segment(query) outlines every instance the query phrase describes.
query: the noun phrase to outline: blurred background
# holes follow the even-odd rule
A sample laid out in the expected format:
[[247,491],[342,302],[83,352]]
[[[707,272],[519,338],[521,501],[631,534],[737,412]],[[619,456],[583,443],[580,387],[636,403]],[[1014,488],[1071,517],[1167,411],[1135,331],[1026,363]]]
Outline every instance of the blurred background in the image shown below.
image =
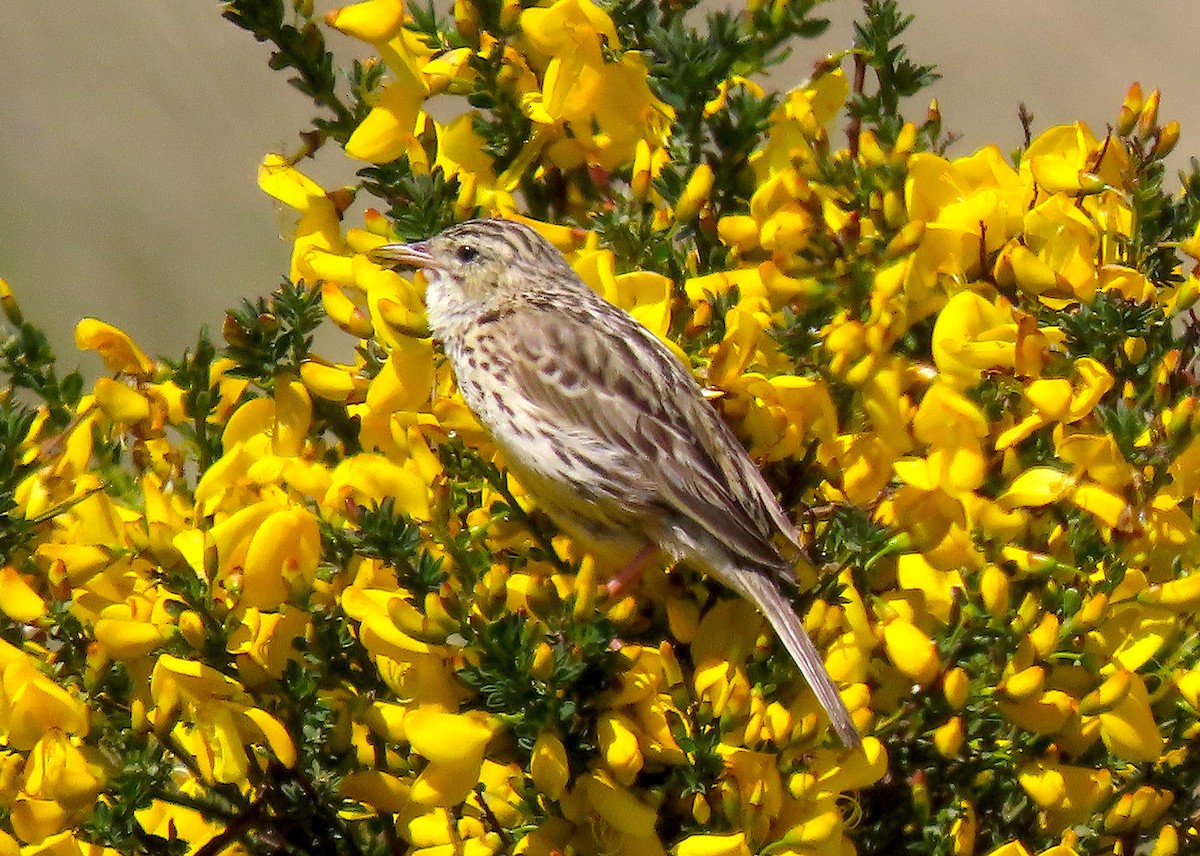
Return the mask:
[[[47,329],[64,368],[82,365],[90,374],[100,371],[99,359],[75,351],[72,335],[77,320],[90,315],[120,326],[152,355],[178,356],[207,324],[217,338],[226,307],[273,290],[288,267],[287,218],[256,185],[256,168],[264,152],[295,151],[314,111],[309,102],[266,65],[270,49],[222,18],[219,0],[130,0],[90,4],[69,0],[4,0],[0,43],[0,276],[10,281],[28,318]],[[1194,97],[1200,71],[1200,3],[1133,4],[1122,0],[901,0],[903,8],[917,17],[906,39],[913,60],[936,63],[943,78],[927,92],[940,101],[944,128],[962,134],[948,155],[964,155],[993,142],[1007,154],[1022,139],[1017,107],[1023,101],[1034,115],[1034,133],[1061,122],[1085,120],[1099,136],[1113,120],[1131,81],[1164,91],[1159,120],[1179,119],[1184,131],[1171,163],[1181,168],[1200,147],[1200,102]],[[851,44],[858,1],[830,0],[821,10],[833,23],[821,40],[799,44],[789,61],[773,73],[773,85],[784,90],[806,79],[815,59]],[[358,166],[332,146],[300,167],[328,188],[350,183]],[[359,50],[358,44],[331,34],[333,49]],[[925,102],[907,108],[912,119],[924,117]]]

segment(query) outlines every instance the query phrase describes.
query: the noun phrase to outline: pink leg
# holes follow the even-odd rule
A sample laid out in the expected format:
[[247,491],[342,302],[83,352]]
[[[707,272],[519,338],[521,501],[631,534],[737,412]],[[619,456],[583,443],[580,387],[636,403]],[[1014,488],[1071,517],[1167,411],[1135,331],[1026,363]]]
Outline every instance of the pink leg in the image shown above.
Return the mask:
[[659,552],[656,544],[648,544],[637,553],[620,572],[608,581],[605,587],[608,598],[617,599],[624,596],[628,590],[639,581],[649,562]]

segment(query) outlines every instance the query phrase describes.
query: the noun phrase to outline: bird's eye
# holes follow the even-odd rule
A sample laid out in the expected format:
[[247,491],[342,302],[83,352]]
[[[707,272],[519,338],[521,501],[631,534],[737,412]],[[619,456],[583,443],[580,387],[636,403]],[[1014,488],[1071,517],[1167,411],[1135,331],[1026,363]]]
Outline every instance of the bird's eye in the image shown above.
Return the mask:
[[475,260],[479,256],[479,252],[473,245],[465,244],[458,247],[456,251],[456,258],[461,263],[469,263]]

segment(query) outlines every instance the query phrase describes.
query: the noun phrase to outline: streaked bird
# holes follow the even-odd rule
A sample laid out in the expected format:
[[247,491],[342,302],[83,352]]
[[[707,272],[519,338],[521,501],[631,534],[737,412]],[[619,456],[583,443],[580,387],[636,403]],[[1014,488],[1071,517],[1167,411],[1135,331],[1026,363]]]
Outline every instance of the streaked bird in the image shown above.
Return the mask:
[[371,253],[372,260],[385,266],[414,265],[427,273],[427,321],[449,357],[464,400],[493,438],[515,476],[565,532],[598,555],[622,557],[628,570],[638,569],[660,552],[712,575],[761,610],[811,686],[844,745],[861,746],[861,735],[783,589],[796,583],[795,569],[777,544],[798,560],[801,548],[798,532],[740,443],[707,400],[690,372],[655,335],[588,287],[549,242],[521,223],[496,218],[459,223],[422,242],[383,245]]

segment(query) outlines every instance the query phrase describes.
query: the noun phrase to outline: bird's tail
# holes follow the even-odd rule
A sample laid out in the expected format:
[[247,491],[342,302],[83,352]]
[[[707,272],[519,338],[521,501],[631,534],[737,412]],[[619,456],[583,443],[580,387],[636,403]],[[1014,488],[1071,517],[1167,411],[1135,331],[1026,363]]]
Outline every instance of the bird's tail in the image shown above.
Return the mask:
[[827,714],[836,733],[848,748],[856,749],[862,746],[862,739],[835,685],[825,669],[824,662],[811,639],[803,627],[792,605],[783,595],[774,580],[761,573],[741,572],[738,581],[761,610],[793,658]]

